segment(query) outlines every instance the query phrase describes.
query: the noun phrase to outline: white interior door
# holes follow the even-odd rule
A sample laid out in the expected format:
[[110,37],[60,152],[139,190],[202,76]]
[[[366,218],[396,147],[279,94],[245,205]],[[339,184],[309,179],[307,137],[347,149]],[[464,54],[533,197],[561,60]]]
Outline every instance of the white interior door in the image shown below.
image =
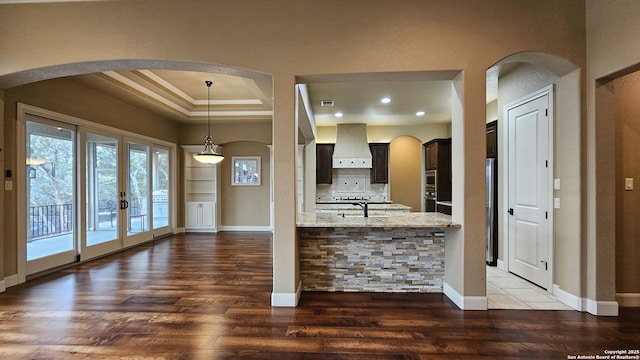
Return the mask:
[[549,109],[550,93],[546,92],[507,110],[508,126],[508,194],[509,217],[508,250],[508,270],[546,289],[550,289],[550,244],[549,221],[550,183],[549,140]]

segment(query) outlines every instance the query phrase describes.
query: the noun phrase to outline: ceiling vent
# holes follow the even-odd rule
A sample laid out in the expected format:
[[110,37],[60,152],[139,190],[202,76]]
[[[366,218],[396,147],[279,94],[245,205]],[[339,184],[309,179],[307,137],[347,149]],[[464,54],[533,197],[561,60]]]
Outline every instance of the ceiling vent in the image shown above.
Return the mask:
[[323,107],[333,107],[334,105],[334,101],[332,100],[321,100],[320,104],[322,108]]

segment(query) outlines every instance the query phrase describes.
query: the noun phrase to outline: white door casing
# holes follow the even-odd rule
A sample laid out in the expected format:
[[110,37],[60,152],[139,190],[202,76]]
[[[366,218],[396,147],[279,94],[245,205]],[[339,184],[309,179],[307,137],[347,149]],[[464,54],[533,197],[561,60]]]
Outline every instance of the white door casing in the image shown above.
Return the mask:
[[551,207],[552,143],[552,87],[550,86],[505,107],[505,119],[507,119],[508,175],[508,229],[506,242],[508,261],[506,262],[508,271],[520,276],[550,291],[552,287],[552,214]]

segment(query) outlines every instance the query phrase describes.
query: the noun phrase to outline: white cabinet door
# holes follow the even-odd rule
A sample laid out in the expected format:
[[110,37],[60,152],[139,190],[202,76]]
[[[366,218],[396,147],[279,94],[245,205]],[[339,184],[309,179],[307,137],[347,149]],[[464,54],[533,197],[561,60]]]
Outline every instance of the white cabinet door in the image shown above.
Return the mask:
[[215,203],[211,202],[202,202],[201,205],[201,227],[203,228],[212,229],[216,227],[215,218]]
[[200,220],[199,222],[200,217],[199,212],[200,214],[200,203],[196,202],[187,202],[186,206],[185,227],[188,229],[195,229],[200,227]]
[[187,202],[186,206],[185,227],[187,231],[194,230],[194,231],[211,230],[216,230],[216,212],[215,210],[216,202]]

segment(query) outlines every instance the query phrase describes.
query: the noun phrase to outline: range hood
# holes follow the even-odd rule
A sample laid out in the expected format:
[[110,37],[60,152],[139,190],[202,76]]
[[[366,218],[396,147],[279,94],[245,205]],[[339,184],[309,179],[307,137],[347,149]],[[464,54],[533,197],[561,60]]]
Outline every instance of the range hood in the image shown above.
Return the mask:
[[372,168],[372,155],[368,144],[366,124],[338,124],[337,129],[336,142],[333,154],[333,168]]

